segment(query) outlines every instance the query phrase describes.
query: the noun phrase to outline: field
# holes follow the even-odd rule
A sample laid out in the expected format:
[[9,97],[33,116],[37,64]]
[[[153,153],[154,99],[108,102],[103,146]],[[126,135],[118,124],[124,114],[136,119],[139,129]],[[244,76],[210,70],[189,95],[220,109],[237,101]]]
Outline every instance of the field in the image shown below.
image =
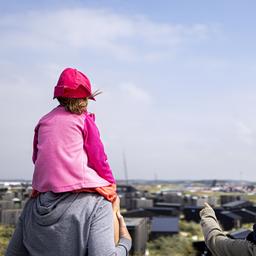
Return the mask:
[[11,237],[14,230],[14,227],[8,226],[6,226],[0,225],[0,256],[3,256],[9,241]]

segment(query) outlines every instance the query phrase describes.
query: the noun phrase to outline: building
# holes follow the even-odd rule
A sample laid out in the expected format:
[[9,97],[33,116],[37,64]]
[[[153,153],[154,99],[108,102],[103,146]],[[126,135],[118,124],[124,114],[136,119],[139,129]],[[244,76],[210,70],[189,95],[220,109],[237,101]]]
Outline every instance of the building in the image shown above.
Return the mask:
[[231,202],[236,201],[242,200],[242,196],[240,195],[220,195],[220,203],[221,205],[226,204]]
[[21,213],[22,209],[6,209],[1,211],[1,223],[5,225],[16,225],[18,221],[19,217]]
[[126,217],[148,217],[150,218],[160,216],[177,216],[179,215],[179,211],[176,209],[168,207],[153,207],[149,208],[143,208],[131,210],[127,211],[122,214]]
[[11,200],[1,200],[0,203],[0,208],[4,210],[5,209],[11,209],[16,208],[14,206],[14,202],[11,198]]
[[241,220],[243,224],[250,223],[256,223],[256,212],[253,212],[249,210],[242,208],[244,209],[240,209],[232,211],[232,212],[241,217]]
[[153,207],[153,200],[151,199],[147,199],[143,197],[141,198],[131,198],[130,205],[129,209],[133,209],[144,208]]
[[[120,206],[121,208],[132,209],[139,208],[139,205],[153,205],[153,200],[151,199],[148,200],[150,201],[146,201],[134,200],[136,199],[140,199],[144,197],[144,194],[131,185],[122,184],[118,184],[117,187],[117,192],[120,198]],[[149,199],[144,199],[147,200]]]
[[246,237],[253,231],[246,229],[239,229],[241,230],[237,230],[232,232],[227,235],[229,238],[236,239],[244,239],[242,240],[246,239]]
[[236,229],[241,227],[242,222],[241,219],[242,219],[241,216],[238,215],[230,211],[223,211],[221,212],[216,212],[216,216],[219,222],[224,230],[230,230],[236,228]]
[[197,223],[199,223],[201,218],[200,217],[199,213],[202,209],[204,207],[194,206],[187,206],[183,208],[184,219],[187,221],[193,221]]
[[230,202],[222,205],[222,207],[226,210],[232,210],[232,211],[236,209],[239,209],[249,207],[253,205],[252,202],[245,200],[238,200],[236,201]]
[[135,193],[138,191],[135,187],[131,185],[121,184],[117,184],[117,193],[120,195],[122,195],[130,193],[134,194]]
[[179,232],[179,217],[153,217],[151,221],[151,229],[150,238],[153,239],[163,235],[171,235],[178,234]]
[[183,196],[181,192],[165,191],[163,192],[161,192],[162,201],[164,202],[171,203],[177,203],[181,204],[183,201]]
[[203,195],[205,196],[199,196],[196,203],[196,206],[199,206],[204,207],[204,204],[207,203],[211,205],[213,207],[217,205],[217,197],[213,196]]
[[171,203],[161,202],[157,202],[153,205],[156,207],[162,207],[169,208],[173,208],[179,211],[181,210],[182,206],[180,203]]
[[252,205],[251,206],[243,207],[246,209],[253,212],[256,212],[256,206]]
[[132,247],[129,255],[144,255],[146,250],[146,246],[148,239],[149,230],[148,229],[148,220],[145,218],[125,218],[126,225],[129,232],[132,238]]

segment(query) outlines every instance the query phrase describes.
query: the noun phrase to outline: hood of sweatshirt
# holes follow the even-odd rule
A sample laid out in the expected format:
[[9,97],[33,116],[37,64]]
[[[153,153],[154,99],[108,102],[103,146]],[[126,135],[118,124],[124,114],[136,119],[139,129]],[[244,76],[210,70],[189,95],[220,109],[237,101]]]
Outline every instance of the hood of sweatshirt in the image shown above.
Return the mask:
[[[35,220],[39,225],[46,226],[51,225],[57,222],[71,205],[78,195],[78,193],[59,193],[45,192],[47,193],[42,193],[36,198],[34,203],[33,206],[33,213]],[[64,200],[65,200],[65,203],[59,203]]]

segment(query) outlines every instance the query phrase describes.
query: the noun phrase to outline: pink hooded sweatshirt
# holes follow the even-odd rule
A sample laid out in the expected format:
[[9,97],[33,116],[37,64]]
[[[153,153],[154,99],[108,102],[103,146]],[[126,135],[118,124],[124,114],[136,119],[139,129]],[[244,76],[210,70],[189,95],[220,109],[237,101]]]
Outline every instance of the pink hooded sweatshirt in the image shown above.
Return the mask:
[[53,192],[63,192],[75,190],[83,188],[90,188],[107,186],[111,184],[115,184],[115,180],[107,160],[103,145],[101,141],[99,132],[95,123],[93,114],[86,113],[79,115],[68,112],[63,106],[58,106],[41,118],[35,129],[33,148],[33,161],[35,165],[32,186],[36,190],[40,192],[52,191]]

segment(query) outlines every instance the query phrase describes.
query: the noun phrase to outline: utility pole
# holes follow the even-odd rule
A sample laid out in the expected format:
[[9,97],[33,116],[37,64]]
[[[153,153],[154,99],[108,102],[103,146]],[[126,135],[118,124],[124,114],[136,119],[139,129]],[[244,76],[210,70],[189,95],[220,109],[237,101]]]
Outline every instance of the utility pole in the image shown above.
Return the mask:
[[243,172],[241,170],[239,174],[240,174],[240,184],[242,187],[243,181]]
[[128,171],[126,158],[125,151],[123,151],[123,161],[124,169],[124,173],[126,184],[127,186],[129,182],[128,181]]
[[156,185],[158,182],[158,176],[156,172],[154,174],[154,179]]

